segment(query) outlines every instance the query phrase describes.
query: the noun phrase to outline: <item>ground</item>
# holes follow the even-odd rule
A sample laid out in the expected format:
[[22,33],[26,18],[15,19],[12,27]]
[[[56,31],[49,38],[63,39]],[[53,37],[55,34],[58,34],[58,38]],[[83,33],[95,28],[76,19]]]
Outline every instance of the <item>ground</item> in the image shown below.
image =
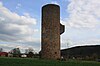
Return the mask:
[[0,66],[100,66],[100,62],[92,61],[82,61],[74,60],[62,61],[48,60],[37,59],[31,58],[8,58],[0,57]]

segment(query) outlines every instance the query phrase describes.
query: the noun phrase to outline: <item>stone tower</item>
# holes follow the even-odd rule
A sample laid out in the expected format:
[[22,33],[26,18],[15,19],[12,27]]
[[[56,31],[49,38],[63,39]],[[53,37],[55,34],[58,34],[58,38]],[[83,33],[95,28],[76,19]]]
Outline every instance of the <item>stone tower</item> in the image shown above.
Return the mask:
[[41,31],[42,29],[41,42],[41,58],[46,59],[59,59],[60,57],[60,33],[61,35],[64,31],[64,25],[61,25],[60,22],[60,7],[58,5],[52,4],[48,4],[42,7],[42,27]]

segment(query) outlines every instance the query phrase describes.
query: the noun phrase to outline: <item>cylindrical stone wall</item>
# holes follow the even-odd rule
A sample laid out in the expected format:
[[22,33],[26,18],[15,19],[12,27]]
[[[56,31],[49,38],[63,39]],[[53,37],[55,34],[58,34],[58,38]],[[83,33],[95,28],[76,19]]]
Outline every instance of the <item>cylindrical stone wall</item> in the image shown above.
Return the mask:
[[57,5],[51,4],[49,4],[42,7],[42,27],[41,31],[42,29],[41,42],[41,58],[48,59],[59,59],[60,57],[60,7]]

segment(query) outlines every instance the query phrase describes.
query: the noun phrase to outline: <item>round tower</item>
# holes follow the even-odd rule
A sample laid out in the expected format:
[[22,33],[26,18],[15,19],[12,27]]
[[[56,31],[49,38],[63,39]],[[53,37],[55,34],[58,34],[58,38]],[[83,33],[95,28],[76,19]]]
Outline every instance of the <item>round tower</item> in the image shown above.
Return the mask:
[[48,59],[59,59],[60,57],[60,7],[57,5],[53,4],[49,4],[42,7],[42,31],[41,40],[42,38],[41,43],[41,47],[42,45],[41,50],[41,58]]

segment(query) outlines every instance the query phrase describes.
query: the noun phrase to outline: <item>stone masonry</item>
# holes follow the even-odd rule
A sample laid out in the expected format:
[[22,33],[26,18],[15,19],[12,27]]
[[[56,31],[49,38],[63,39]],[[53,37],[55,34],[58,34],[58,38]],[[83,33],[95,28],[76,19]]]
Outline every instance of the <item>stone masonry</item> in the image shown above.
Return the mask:
[[42,27],[41,32],[42,30],[41,37],[41,58],[46,59],[60,59],[60,54],[61,56],[60,49],[60,33],[61,35],[64,31],[64,25],[61,25],[60,22],[60,7],[58,5],[52,4],[48,4],[42,7]]

